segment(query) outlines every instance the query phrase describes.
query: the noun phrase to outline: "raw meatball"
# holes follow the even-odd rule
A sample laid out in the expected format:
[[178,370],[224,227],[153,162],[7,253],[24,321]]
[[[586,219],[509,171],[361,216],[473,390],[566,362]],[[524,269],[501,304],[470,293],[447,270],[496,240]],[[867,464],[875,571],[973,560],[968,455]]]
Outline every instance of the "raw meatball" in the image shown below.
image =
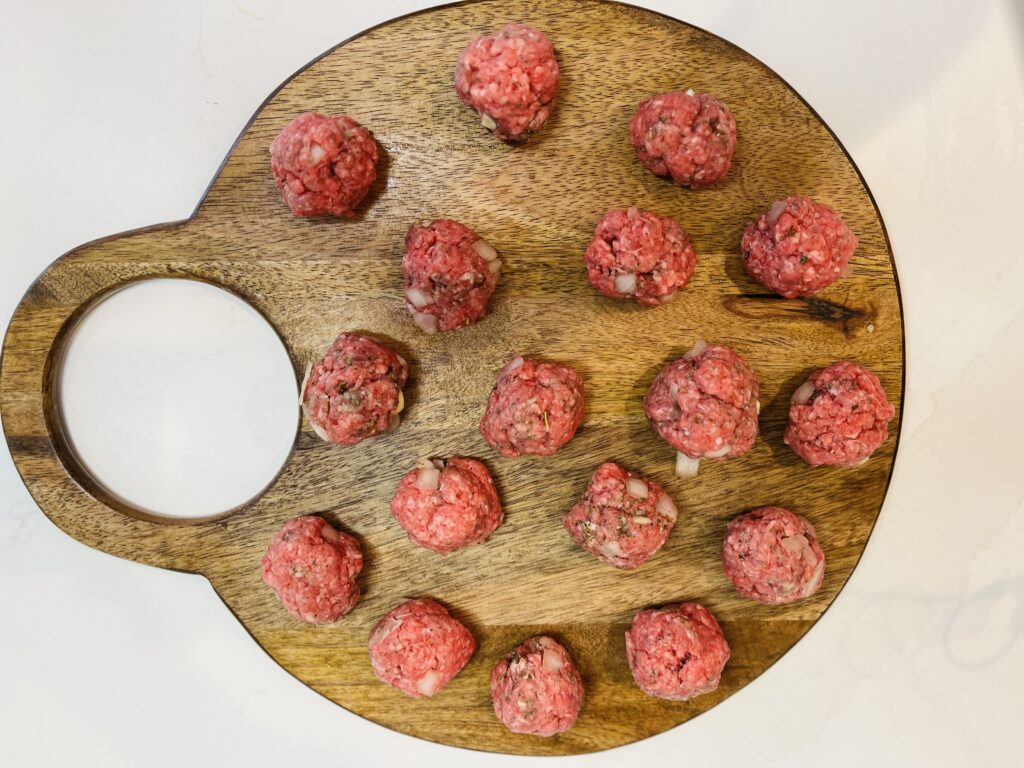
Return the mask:
[[625,210],[613,210],[606,213],[597,226],[594,238],[588,247],[584,257],[590,283],[602,294],[617,299],[634,298],[642,304],[653,306],[665,303],[673,298],[676,292],[687,284],[696,266],[696,254],[686,234],[673,219],[632,207]]
[[418,326],[427,333],[457,329],[476,322],[485,316],[488,300],[495,289],[501,266],[495,250],[472,230],[457,221],[446,219],[439,219],[432,222],[422,222],[410,228],[405,239],[406,253],[402,262],[407,306]]
[[821,585],[825,567],[825,558],[812,526],[807,520],[785,509],[778,507],[763,507],[734,518],[727,526],[723,550],[723,563],[725,572],[742,595],[766,604],[782,604],[808,597],[815,593]]
[[888,401],[878,377],[859,365],[842,360],[814,373],[793,394],[784,442],[809,464],[851,467],[863,464],[888,437],[887,424],[895,417],[895,409]]
[[618,568],[629,569],[636,568],[655,554],[665,542],[677,519],[677,510],[672,500],[658,484],[627,471],[617,464],[608,462],[601,465],[590,479],[585,496],[564,516],[563,524],[574,541],[602,561]]
[[476,460],[464,458],[450,458],[447,463],[441,460],[425,460],[402,478],[391,502],[391,511],[413,543],[436,552],[447,553],[466,546],[482,542],[502,523],[503,516],[496,490],[487,468]]
[[742,240],[743,263],[746,270],[755,280],[786,298],[793,298],[822,290],[846,273],[848,262],[857,246],[857,239],[838,213],[828,206],[800,196],[790,196],[773,204],[769,211],[747,227]]
[[498,138],[511,141],[523,140],[542,126],[550,114],[557,91],[559,72],[552,43],[543,33],[521,23],[509,23],[495,34],[476,38],[461,54],[455,70],[455,89],[461,100],[480,114],[482,124]]
[[407,365],[404,359],[385,346],[365,336],[343,332],[333,343],[321,361],[311,368],[303,388],[302,408],[315,433],[325,441],[343,445],[352,445],[397,426],[404,403],[402,390],[407,380]]
[[369,637],[369,652],[374,672],[381,681],[415,698],[423,696],[431,697],[449,683],[467,664],[476,649],[475,640],[465,626],[450,615],[446,608],[431,599],[414,599],[401,604],[386,615],[376,624]]
[[286,609],[304,622],[316,624],[331,623],[348,613],[358,601],[360,594],[356,579],[363,566],[363,558],[358,541],[353,537],[337,530],[321,518],[314,516],[304,516],[288,521],[273,538],[262,560],[262,576],[265,583],[275,591]]
[[376,166],[379,155],[377,145],[365,128],[349,117],[343,115],[331,117],[312,112],[299,115],[285,127],[271,145],[271,167],[279,189],[293,213],[299,216],[328,215],[354,217],[354,208],[364,197],[376,178]]
[[639,688],[651,696],[674,701],[686,700],[714,690],[718,687],[721,674],[730,656],[730,648],[715,618],[705,607],[697,603],[681,603],[657,609],[647,609],[637,614],[630,629],[626,633],[626,654],[633,677]]
[[726,176],[735,149],[737,132],[735,119],[727,106],[709,94],[696,94],[691,90],[676,90],[649,97],[641,102],[630,123],[630,137],[638,158],[647,169],[660,176],[670,176],[679,184],[696,189],[712,184]]
[[644,399],[645,414],[658,434],[678,450],[676,472],[683,477],[697,475],[700,458],[720,459],[738,456],[750,450],[758,433],[759,386],[755,373],[741,356],[727,347],[698,342],[690,353],[666,365],[654,379]]
[[515,357],[501,372],[489,398],[480,426],[480,431],[487,442],[504,456],[515,457],[527,454],[547,456],[553,454],[572,438],[583,419],[584,411],[584,394],[582,380],[574,369],[566,365],[541,362],[528,358]]
[[571,728],[578,717],[584,694],[582,679],[566,649],[550,637],[536,636],[527,640],[502,659],[492,670],[490,682],[491,693],[495,714],[511,732],[541,736],[551,736]]

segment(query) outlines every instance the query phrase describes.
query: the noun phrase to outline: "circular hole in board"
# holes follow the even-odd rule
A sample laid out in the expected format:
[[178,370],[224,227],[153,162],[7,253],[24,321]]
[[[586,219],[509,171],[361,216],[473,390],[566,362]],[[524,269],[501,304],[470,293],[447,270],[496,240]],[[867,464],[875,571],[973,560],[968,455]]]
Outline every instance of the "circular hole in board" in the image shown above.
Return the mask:
[[114,292],[90,309],[71,332],[56,374],[56,402],[65,440],[89,476],[115,499],[144,512],[169,518],[205,518],[225,513],[253,499],[268,487],[289,457],[298,430],[298,383],[288,353],[274,328],[249,304],[225,290],[195,280],[164,278],[133,283]]

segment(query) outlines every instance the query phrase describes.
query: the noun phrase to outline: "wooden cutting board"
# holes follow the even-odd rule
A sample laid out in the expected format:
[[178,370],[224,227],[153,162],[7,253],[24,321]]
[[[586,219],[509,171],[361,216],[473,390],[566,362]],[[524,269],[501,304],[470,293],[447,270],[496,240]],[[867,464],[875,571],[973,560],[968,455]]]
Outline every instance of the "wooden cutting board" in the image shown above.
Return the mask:
[[[732,44],[682,22],[621,4],[575,0],[487,0],[429,10],[386,23],[343,43],[299,72],[267,100],[243,132],[191,219],[87,243],[60,258],[32,285],[13,317],[3,348],[0,409],[13,460],[40,508],[63,530],[88,546],[151,565],[203,574],[261,647],[297,678],[347,709],[395,730],[450,745],[521,754],[577,754],[633,742],[685,722],[743,688],[797,642],[836,597],[863,552],[889,483],[899,428],[866,466],[856,470],[807,467],[781,442],[790,395],[810,370],[846,357],[878,373],[889,398],[902,413],[904,362],[900,299],[891,251],[878,210],[851,159],[814,111],[774,72]],[[297,380],[340,330],[364,330],[390,342],[412,364],[406,417],[398,431],[349,449],[326,445],[301,423],[292,455],[276,481],[256,500],[213,520],[168,521],[128,508],[90,479],[63,439],[53,384],[68,331],[90,306],[129,281],[168,276],[208,281],[249,300],[278,330],[292,357]],[[699,339],[732,345],[759,374],[762,391],[761,435],[751,453],[729,462],[706,462],[695,480],[673,478],[674,451],[647,428],[641,399],[657,370]],[[452,92],[456,57],[471,38],[517,18],[544,30],[554,40],[563,74],[557,107],[547,126],[524,147],[497,142]],[[290,118],[305,110],[350,114],[371,129],[384,151],[378,182],[353,221],[295,219],[282,203],[270,174],[268,145]],[[426,336],[414,326],[402,303],[400,258],[405,230],[415,219],[450,216],[467,223],[497,248],[505,266],[487,319],[459,332]],[[739,245],[746,222],[790,192],[805,194],[836,207],[860,239],[852,273],[813,300],[781,300],[745,277]],[[587,283],[581,257],[599,217],[609,208],[632,205],[675,217],[689,233],[700,258],[693,281],[672,304],[652,310],[598,296]],[[358,536],[365,549],[364,598],[350,615],[331,627],[307,627],[287,614],[260,578],[259,561],[272,534],[287,518],[316,513]],[[444,557],[412,546],[389,514],[388,502],[400,477],[424,454],[481,457],[496,478],[508,519],[487,544]],[[652,175],[636,161],[627,137],[628,120],[642,96],[679,87],[712,92],[732,107],[740,130],[735,162],[725,183],[695,193]],[[498,370],[518,352],[574,364],[585,378],[588,416],[576,437],[554,458],[502,459],[482,441],[476,426]],[[561,527],[561,515],[582,493],[591,472],[604,460],[615,460],[662,483],[681,507],[679,522],[661,553],[634,573],[615,571],[574,546]],[[648,698],[634,686],[625,660],[623,632],[639,608],[686,599],[703,601],[719,618],[734,653],[717,691],[682,704]],[[813,521],[829,561],[823,587],[813,598],[790,606],[765,607],[739,597],[721,571],[720,546],[726,521],[743,510],[770,503],[789,507]],[[464,672],[432,700],[413,700],[375,681],[365,647],[370,628],[386,611],[411,596],[432,596],[448,604],[476,635],[480,648]],[[584,711],[573,730],[550,739],[510,734],[490,710],[488,671],[505,651],[537,631],[560,637],[575,656],[586,684]]]

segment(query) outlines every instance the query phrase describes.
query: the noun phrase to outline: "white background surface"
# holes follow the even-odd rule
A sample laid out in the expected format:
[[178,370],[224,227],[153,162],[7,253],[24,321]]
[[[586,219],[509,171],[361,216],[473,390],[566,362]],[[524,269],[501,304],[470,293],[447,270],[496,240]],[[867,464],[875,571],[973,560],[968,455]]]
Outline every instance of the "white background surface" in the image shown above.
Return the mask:
[[[1024,487],[1020,382],[1024,372],[1024,268],[1019,235],[1024,196],[1024,5],[1006,0],[946,2],[694,2],[643,3],[721,34],[770,64],[808,100],[843,140],[868,180],[888,226],[900,271],[908,332],[908,393],[897,470],[882,515],[861,564],[832,608],[798,646],[744,691],[683,727],[627,748],[558,764],[596,766],[635,760],[735,766],[1004,766],[1018,761],[1024,662]],[[139,566],[86,549],[61,533],[38,512],[4,453],[0,471],[0,765],[120,766],[361,764],[395,760],[407,765],[518,765],[530,762],[444,748],[385,731],[339,709],[292,679],[256,646],[203,579]],[[5,119],[0,124],[0,316],[6,321],[30,281],[57,255],[88,239],[188,215],[246,120],[270,91],[315,55],[366,26],[430,3],[248,0],[221,3],[0,0],[0,85]]]

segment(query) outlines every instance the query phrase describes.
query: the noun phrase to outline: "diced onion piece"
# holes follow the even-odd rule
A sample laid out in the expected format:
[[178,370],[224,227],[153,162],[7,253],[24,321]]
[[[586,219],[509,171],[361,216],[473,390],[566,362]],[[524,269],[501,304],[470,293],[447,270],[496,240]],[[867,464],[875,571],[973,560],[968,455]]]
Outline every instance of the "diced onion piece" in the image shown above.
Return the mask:
[[372,634],[369,642],[371,646],[375,646],[381,643],[391,634],[402,625],[403,619],[391,615],[379,630]]
[[545,648],[542,653],[542,668],[552,671],[557,671],[563,668],[564,662],[560,655],[557,651],[551,649]]
[[800,405],[807,403],[815,391],[815,385],[810,381],[806,381],[796,389],[791,398],[791,404]]
[[327,442],[331,442],[326,431],[323,427],[310,420],[310,424],[315,434],[323,440]]
[[769,210],[767,215],[767,219],[770,224],[774,224],[785,210],[786,208],[786,200],[779,200],[774,203]]
[[617,541],[613,540],[609,540],[602,544],[599,549],[601,553],[609,557],[621,557],[623,554],[621,547]]
[[405,405],[404,395],[402,390],[398,390],[398,401],[395,409],[393,413],[397,414],[401,413],[404,409]]
[[441,459],[432,459],[432,465],[438,470],[442,470],[445,468],[446,464],[445,460]]
[[496,129],[497,125],[492,117],[485,113],[481,113],[481,124],[487,129],[492,131]]
[[427,457],[423,457],[416,463],[416,468],[421,469],[430,469],[435,468],[433,461]]
[[432,696],[436,693],[440,686],[440,676],[436,670],[430,670],[423,675],[416,683],[416,690],[421,694],[428,697]]
[[649,487],[642,479],[636,478],[629,478],[626,482],[626,489],[629,495],[640,500],[648,497],[649,491]]
[[437,332],[439,326],[437,317],[428,313],[414,312],[413,317],[415,323],[420,329],[429,334]]
[[336,542],[340,540],[340,536],[337,530],[333,528],[330,524],[325,521],[321,529],[321,535],[326,541]]
[[505,366],[501,373],[504,374],[510,373],[522,366],[524,362],[524,358],[520,356],[517,356]]
[[632,517],[632,521],[636,524],[642,526],[651,525],[653,521],[652,521],[650,517],[638,515]]
[[614,280],[614,287],[616,292],[624,294],[633,294],[637,286],[637,278],[635,273],[624,273],[616,276]]
[[820,580],[822,579],[825,567],[825,562],[822,558],[818,563],[800,594],[804,598],[808,597],[814,593],[820,585]]
[[685,356],[689,358],[693,358],[698,356],[702,354],[707,347],[707,343],[702,340],[698,340],[691,349]]
[[424,291],[414,287],[409,287],[405,293],[406,297],[410,304],[417,309],[422,309],[427,306],[435,304],[433,296]]
[[757,415],[759,415],[761,411],[761,404],[759,400],[755,401],[755,410]]
[[318,163],[326,156],[326,150],[320,145],[314,142],[310,147],[310,158],[313,164]]
[[488,262],[488,269],[492,274],[497,275],[500,273],[502,264],[501,261],[496,259]]
[[795,535],[781,539],[781,546],[790,552],[795,553],[801,553],[805,548],[809,548],[809,543],[806,537],[800,533]]
[[703,457],[709,459],[718,459],[726,456],[732,451],[731,445],[727,444],[713,451],[709,451],[704,453]]
[[488,262],[498,259],[498,255],[495,249],[487,242],[481,239],[473,243],[472,247],[475,252]]
[[670,520],[674,523],[677,519],[678,515],[677,509],[671,498],[667,495],[663,495],[658,501],[655,506],[656,511],[666,518]]
[[304,397],[309,378],[311,374],[313,366],[312,361],[306,366],[305,372],[299,391],[299,404],[301,407],[304,403]]
[[691,88],[686,89],[686,95],[691,96],[691,97],[695,95],[695,91]]
[[700,459],[695,459],[685,455],[681,452],[677,452],[675,471],[677,476],[685,478],[696,477],[699,471]]
[[432,465],[430,468],[421,468],[418,473],[415,483],[415,487],[421,490],[434,490],[438,489],[440,472],[437,468]]

